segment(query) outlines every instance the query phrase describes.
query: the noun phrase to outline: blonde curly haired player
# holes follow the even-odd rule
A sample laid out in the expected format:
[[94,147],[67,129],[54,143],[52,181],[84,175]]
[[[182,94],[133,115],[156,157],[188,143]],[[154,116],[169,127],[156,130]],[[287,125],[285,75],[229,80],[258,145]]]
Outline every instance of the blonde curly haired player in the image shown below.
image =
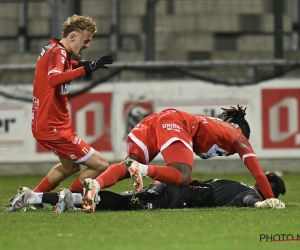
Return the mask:
[[113,60],[111,56],[103,56],[93,62],[87,61],[76,61],[71,59],[72,54],[79,59],[83,50],[90,48],[91,41],[97,29],[95,22],[89,16],[73,15],[68,18],[62,25],[61,39],[53,38],[47,45],[42,48],[37,62],[33,87],[32,124],[32,133],[34,138],[42,145],[57,156],[60,162],[52,168],[49,172],[35,188],[34,191],[39,192],[46,192],[54,189],[65,179],[81,170],[81,164],[87,167],[75,180],[69,190],[78,191],[82,191],[82,182],[86,177],[94,178],[108,168],[108,162],[106,157],[99,152],[95,150],[80,138],[75,132],[71,122],[67,104],[71,81],[79,77],[91,74],[94,71],[102,68],[107,69],[109,68],[105,65],[112,64]]

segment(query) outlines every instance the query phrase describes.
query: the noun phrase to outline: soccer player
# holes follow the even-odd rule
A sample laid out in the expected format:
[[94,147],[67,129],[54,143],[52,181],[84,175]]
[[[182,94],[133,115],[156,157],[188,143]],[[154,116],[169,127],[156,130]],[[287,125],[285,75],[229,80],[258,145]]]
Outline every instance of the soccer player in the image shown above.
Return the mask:
[[[269,183],[276,198],[266,199],[265,200],[256,182],[253,187],[237,181],[217,179],[204,181],[195,180],[188,186],[183,187],[162,183],[156,181],[148,185],[140,192],[135,194],[131,191],[123,192],[119,194],[105,190],[98,193],[101,198],[95,208],[97,210],[128,210],[151,209],[194,208],[199,207],[214,207],[227,206],[244,207],[267,208],[285,208],[285,204],[281,201],[277,199],[281,193],[283,196],[286,192],[285,184],[283,180],[273,172],[266,174]],[[67,210],[77,210],[81,203],[83,198],[81,193],[73,193],[66,189],[61,189],[57,196],[56,192],[40,193],[36,193],[25,187],[21,187],[16,198],[14,197],[15,202],[11,205],[6,207],[7,212],[16,211],[29,205],[42,202],[56,205],[56,212],[61,213]]]
[[[97,194],[99,190],[112,185],[125,178],[131,177],[131,183],[136,192],[142,191],[143,185],[142,177],[147,176],[161,182],[178,186],[185,186],[192,182],[191,173],[194,162],[193,152],[202,158],[207,159],[216,156],[227,156],[238,153],[243,162],[253,175],[263,195],[266,199],[275,197],[264,173],[248,140],[250,136],[250,127],[245,119],[246,109],[241,106],[237,105],[237,108],[223,109],[222,119],[200,115],[194,115],[175,109],[168,109],[148,116],[135,126],[127,136],[126,141],[127,158],[124,162],[113,164],[104,172],[95,179],[88,178],[84,180],[83,184],[84,188],[84,196],[82,205],[85,212],[93,213],[95,208]],[[167,165],[163,166],[148,165],[160,151]]]
[[34,138],[43,146],[54,153],[59,159],[60,163],[53,167],[50,171],[35,188],[34,190],[38,192],[46,192],[55,189],[61,181],[81,170],[81,164],[87,167],[75,180],[69,189],[81,191],[83,187],[82,182],[86,177],[95,178],[109,166],[107,159],[99,152],[95,150],[80,138],[76,133],[71,123],[67,103],[68,96],[71,81],[82,76],[90,75],[94,71],[101,68],[108,69],[107,64],[112,64],[113,60],[110,56],[104,56],[93,62],[87,61],[76,61],[71,59],[71,55],[80,58],[82,51],[89,48],[93,36],[97,30],[95,22],[88,16],[73,15],[62,24],[61,40],[54,38],[42,49],[38,59],[34,78],[33,93],[32,120],[32,133]]

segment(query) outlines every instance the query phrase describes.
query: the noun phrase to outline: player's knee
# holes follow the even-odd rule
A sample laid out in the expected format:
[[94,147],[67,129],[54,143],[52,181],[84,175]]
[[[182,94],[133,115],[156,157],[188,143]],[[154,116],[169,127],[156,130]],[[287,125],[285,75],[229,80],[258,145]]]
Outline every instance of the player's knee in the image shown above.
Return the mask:
[[100,171],[102,172],[106,170],[109,166],[109,164],[107,160],[105,159],[98,159],[95,165],[95,169]]
[[83,164],[89,168],[102,172],[106,170],[109,166],[108,160],[101,154],[97,151],[95,151],[95,153]]
[[71,175],[75,174],[81,171],[81,169],[80,164],[73,164],[73,166],[66,171],[70,172],[67,174]]
[[100,160],[99,165],[100,170],[104,170],[103,171],[107,169],[109,166],[108,160],[105,158],[104,158]]
[[77,173],[81,171],[81,168],[79,164],[76,164],[73,169],[73,174]]
[[74,163],[65,163],[61,165],[63,167],[60,170],[60,172],[64,174],[65,176],[69,176],[74,174],[80,171],[81,169],[80,164]]

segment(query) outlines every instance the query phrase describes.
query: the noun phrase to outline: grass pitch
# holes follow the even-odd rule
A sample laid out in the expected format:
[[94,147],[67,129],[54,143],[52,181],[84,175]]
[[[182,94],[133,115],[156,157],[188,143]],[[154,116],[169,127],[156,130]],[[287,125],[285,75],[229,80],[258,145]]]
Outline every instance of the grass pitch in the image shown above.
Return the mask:
[[[87,214],[81,211],[68,211],[62,214],[56,214],[53,209],[33,211],[29,207],[24,214],[19,211],[11,213],[3,212],[5,205],[10,197],[15,194],[19,186],[26,186],[32,188],[41,180],[42,176],[0,177],[0,203],[2,208],[0,214],[0,249],[43,250],[61,249],[68,250],[81,249],[124,250],[131,249],[146,250],[155,249],[159,250],[178,249],[216,249],[220,250],[227,249],[273,249],[300,249],[300,200],[299,196],[300,184],[300,174],[284,174],[283,178],[286,184],[287,194],[279,198],[286,203],[286,209],[273,209],[265,210],[250,208],[224,208],[183,209],[146,211],[115,211],[96,212],[92,214]],[[196,175],[192,176],[199,179],[220,178],[236,180],[252,185],[255,179],[249,174],[243,175]],[[129,180],[124,180],[108,190],[117,191],[130,190]],[[61,184],[60,187],[68,187],[74,179],[70,178]],[[145,179],[146,185],[152,179]]]

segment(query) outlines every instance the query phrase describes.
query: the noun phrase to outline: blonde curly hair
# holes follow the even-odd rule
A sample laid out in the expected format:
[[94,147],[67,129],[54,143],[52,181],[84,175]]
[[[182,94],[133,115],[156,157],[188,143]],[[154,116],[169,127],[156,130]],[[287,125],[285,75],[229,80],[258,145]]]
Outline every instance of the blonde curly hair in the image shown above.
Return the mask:
[[91,32],[93,34],[97,32],[97,28],[95,23],[90,16],[83,16],[74,14],[73,16],[67,18],[67,20],[63,23],[62,28],[61,36],[62,38],[66,38],[68,34],[72,32],[73,31],[82,31],[86,30]]

